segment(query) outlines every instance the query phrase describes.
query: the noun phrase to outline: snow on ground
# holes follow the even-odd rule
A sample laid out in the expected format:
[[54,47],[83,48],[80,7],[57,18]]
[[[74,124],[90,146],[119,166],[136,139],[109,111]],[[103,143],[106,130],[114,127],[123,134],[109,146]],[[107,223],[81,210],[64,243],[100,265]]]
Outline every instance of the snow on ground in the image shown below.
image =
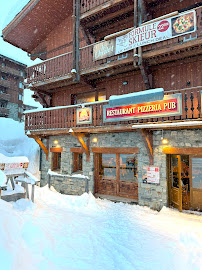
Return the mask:
[[9,157],[26,156],[29,160],[29,165],[28,170],[33,174],[37,176],[38,176],[39,170],[39,147],[35,140],[31,138],[28,138],[25,134],[24,127],[24,123],[20,123],[9,118],[4,118],[0,117],[0,125],[1,129],[0,136],[0,154],[2,154],[5,156]]
[[92,194],[85,193],[81,196],[69,196],[60,194],[54,191],[50,191],[47,186],[43,188],[36,187],[35,204],[30,201],[24,199],[11,203],[0,200],[0,251],[1,269],[28,270],[40,269],[57,270],[134,270],[197,270],[202,269],[202,216],[182,213],[164,207],[161,212],[152,211],[148,208],[120,203],[113,203],[106,200],[95,199]]

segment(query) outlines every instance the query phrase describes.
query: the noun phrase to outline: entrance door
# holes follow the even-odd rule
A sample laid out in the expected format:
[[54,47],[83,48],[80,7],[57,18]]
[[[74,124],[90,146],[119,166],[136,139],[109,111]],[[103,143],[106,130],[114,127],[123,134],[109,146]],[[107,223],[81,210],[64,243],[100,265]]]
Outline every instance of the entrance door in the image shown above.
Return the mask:
[[135,154],[121,154],[101,153],[97,154],[96,152],[95,157],[95,192],[97,193],[110,195],[115,196],[126,197],[136,199],[138,199],[138,190],[137,167],[137,158]]
[[170,190],[171,192],[170,197],[171,205],[172,205],[180,211],[182,211],[182,195],[181,176],[181,159],[180,155],[172,155],[171,158],[171,165],[170,163],[171,169],[171,186]]
[[190,190],[190,195],[191,207],[194,209],[198,210],[202,210],[202,157],[198,156],[190,156],[191,177]]

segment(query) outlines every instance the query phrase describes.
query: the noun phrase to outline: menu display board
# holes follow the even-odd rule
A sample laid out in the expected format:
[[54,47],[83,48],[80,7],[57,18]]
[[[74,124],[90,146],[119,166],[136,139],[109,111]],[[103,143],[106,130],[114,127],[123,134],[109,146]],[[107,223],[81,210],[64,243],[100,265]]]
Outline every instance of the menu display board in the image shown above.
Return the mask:
[[143,166],[143,183],[158,184],[159,184],[160,180],[160,172],[159,167],[151,166]]

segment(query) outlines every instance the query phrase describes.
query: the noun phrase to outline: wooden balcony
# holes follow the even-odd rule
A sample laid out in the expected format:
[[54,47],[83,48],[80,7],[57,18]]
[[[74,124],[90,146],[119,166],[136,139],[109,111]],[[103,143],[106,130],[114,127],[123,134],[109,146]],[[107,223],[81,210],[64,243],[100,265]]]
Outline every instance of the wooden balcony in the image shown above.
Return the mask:
[[9,109],[8,108],[0,107],[0,116],[3,117],[7,117],[9,114]]
[[21,72],[19,70],[6,66],[3,67],[2,65],[0,68],[0,71],[4,72],[4,73],[13,75],[19,77],[21,76]]
[[2,86],[6,88],[10,88],[10,81],[8,80],[0,80],[0,86]]
[[[179,90],[169,91],[165,92],[166,96],[168,94],[182,93],[182,115],[178,116],[164,117],[143,119],[126,121],[114,122],[107,123],[103,122],[103,105],[108,104],[108,101],[101,103],[94,104],[85,106],[88,107],[92,107],[92,124],[81,125],[77,125],[76,120],[76,110],[78,107],[77,105],[51,108],[45,109],[41,111],[35,112],[25,113],[25,131],[31,131],[31,134],[41,135],[62,134],[68,133],[69,128],[74,128],[74,131],[81,132],[95,133],[100,132],[105,132],[108,130],[113,131],[126,131],[132,129],[132,124],[142,124],[162,122],[166,123],[169,122],[185,121],[196,120],[202,120],[201,103],[201,92],[202,88],[196,87],[194,88]],[[202,121],[201,124],[202,127]]]
[[[202,35],[202,8],[196,9],[197,23],[197,31],[193,33],[181,36],[164,41],[142,47],[142,57],[147,61],[150,66],[175,60],[193,56],[201,53]],[[71,71],[73,67],[73,53],[70,52],[65,54],[49,59],[37,65],[32,66],[28,68],[28,83],[40,89],[46,88],[47,89],[53,89],[60,83],[63,85],[72,83],[72,76]],[[134,62],[133,50],[129,51],[125,53],[105,58],[97,61],[93,61],[93,48],[94,44],[81,48],[80,49],[80,72],[81,78],[87,76],[89,80],[98,78],[101,72],[104,76],[105,72],[112,75],[123,72],[122,68],[123,66],[124,72],[134,70],[133,60]]]
[[9,101],[10,101],[10,94],[2,93],[0,93],[0,100]]

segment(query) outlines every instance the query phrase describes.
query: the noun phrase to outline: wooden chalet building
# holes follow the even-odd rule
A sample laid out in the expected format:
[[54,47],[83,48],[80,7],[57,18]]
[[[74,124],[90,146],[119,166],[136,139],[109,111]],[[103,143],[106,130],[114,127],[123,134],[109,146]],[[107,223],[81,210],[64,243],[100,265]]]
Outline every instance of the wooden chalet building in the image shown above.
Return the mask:
[[28,68],[27,77],[29,88],[35,92],[34,98],[43,104],[44,109],[25,113],[25,131],[28,136],[34,138],[42,147],[41,182],[42,186],[47,184],[47,173],[49,169],[59,174],[49,176],[50,183],[61,193],[70,194],[80,194],[84,191],[85,185],[83,180],[87,175],[89,191],[98,196],[106,196],[131,200],[155,209],[160,209],[164,206],[173,206],[179,209],[195,209],[202,210],[202,107],[201,103],[202,79],[202,8],[201,1],[195,0],[72,0],[31,0],[3,31],[4,40],[28,52],[32,60],[39,57],[43,62]]

